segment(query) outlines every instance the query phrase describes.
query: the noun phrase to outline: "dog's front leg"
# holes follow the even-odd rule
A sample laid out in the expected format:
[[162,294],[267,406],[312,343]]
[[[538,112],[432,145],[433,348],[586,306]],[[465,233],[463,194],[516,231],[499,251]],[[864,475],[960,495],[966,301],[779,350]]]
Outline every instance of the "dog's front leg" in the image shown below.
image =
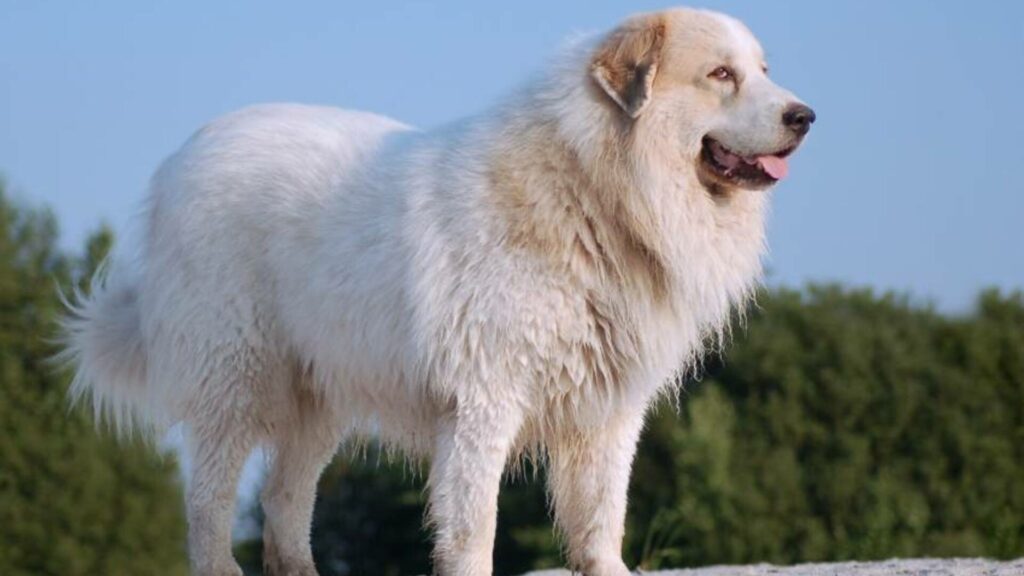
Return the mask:
[[455,413],[441,423],[435,442],[435,451],[430,473],[430,520],[435,529],[435,571],[442,576],[488,576],[492,574],[493,546],[497,517],[497,500],[502,472],[522,420],[518,410],[489,398],[459,399]]
[[621,558],[630,471],[644,417],[644,408],[624,409],[600,426],[580,428],[559,436],[549,447],[549,491],[553,500],[556,521],[565,538],[570,563],[585,576],[624,576],[630,573]]

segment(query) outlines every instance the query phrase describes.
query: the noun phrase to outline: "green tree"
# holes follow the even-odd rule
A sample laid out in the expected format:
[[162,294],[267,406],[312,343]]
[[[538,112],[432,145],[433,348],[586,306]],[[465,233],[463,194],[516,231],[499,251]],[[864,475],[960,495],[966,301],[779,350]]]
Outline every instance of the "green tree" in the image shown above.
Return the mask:
[[666,409],[653,418],[636,467],[629,550],[648,567],[765,561],[778,563],[919,556],[990,556],[1008,558],[1024,554],[1024,349],[1024,299],[1020,293],[1004,297],[995,292],[984,292],[971,316],[949,318],[901,297],[815,286],[803,293],[785,290],[765,295],[743,334],[701,384],[688,387],[679,417]]
[[57,373],[49,359],[54,352],[55,321],[62,310],[57,288],[69,289],[74,283],[84,284],[112,244],[112,234],[106,229],[90,237],[85,258],[72,258],[57,249],[57,225],[51,213],[23,208],[10,201],[0,183],[0,564],[5,575],[88,575],[185,574],[187,570],[181,497],[174,463],[143,442],[117,442],[107,433],[98,434],[87,410],[69,410],[66,399],[68,375]]

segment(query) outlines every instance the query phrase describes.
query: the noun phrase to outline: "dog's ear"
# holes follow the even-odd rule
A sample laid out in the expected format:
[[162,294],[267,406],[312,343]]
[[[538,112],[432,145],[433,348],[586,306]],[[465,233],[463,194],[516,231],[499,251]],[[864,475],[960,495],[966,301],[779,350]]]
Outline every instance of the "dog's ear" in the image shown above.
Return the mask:
[[638,118],[650,100],[653,85],[661,58],[661,53],[666,33],[666,24],[663,17],[656,15],[642,15],[629,20],[613,31],[604,39],[595,52],[591,62],[590,73],[599,87],[632,118]]

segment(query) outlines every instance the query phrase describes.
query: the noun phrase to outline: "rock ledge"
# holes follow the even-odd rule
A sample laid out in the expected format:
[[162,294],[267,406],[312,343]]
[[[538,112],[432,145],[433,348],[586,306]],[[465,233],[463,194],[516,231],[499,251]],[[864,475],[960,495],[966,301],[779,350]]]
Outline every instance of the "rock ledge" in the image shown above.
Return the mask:
[[[983,559],[920,559],[906,560],[896,559],[878,562],[857,562],[806,564],[784,567],[765,564],[741,566],[717,566],[694,569],[671,570],[639,573],[663,576],[894,576],[1024,576],[1024,558],[1012,561],[1002,562]],[[570,576],[570,572],[563,570],[549,570],[531,573],[525,576]]]

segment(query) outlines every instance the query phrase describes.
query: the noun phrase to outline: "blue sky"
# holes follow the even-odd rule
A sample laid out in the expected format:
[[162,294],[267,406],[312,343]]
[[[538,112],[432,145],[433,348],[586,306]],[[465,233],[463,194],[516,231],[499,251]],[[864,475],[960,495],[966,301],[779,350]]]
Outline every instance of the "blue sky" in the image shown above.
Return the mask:
[[[628,13],[665,6],[650,2],[547,1],[418,3],[410,2],[69,2],[0,0],[0,170],[18,198],[54,207],[63,225],[66,246],[75,246],[103,220],[122,230],[139,204],[154,167],[202,123],[227,111],[259,101],[298,101],[374,110],[426,128],[481,110],[539,68],[569,34],[606,29]],[[743,18],[765,44],[775,78],[814,106],[820,117],[807,144],[793,161],[791,177],[775,191],[769,231],[771,282],[792,285],[828,280],[905,291],[948,310],[967,310],[980,286],[1024,287],[1024,1],[705,1],[701,4]]]

